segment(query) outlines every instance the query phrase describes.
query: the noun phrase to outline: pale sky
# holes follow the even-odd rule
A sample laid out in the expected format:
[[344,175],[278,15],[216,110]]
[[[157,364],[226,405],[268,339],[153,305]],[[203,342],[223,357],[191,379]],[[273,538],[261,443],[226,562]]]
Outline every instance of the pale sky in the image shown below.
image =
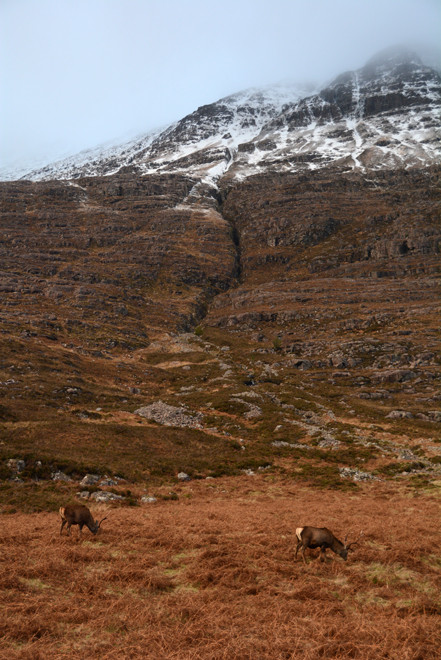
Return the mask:
[[265,85],[283,80],[325,82],[343,71],[360,67],[379,50],[392,45],[417,43],[437,46],[441,41],[441,0],[0,0],[0,167],[33,167],[121,137],[121,141],[180,119],[200,106],[247,87]]

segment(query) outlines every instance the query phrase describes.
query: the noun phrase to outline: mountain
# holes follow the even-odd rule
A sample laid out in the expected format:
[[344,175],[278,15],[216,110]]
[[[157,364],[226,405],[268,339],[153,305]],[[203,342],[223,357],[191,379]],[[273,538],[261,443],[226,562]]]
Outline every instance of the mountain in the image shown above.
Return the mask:
[[71,179],[86,176],[107,176],[128,169],[140,175],[169,172],[187,174],[206,183],[216,182],[224,175],[236,179],[267,171],[295,172],[312,170],[332,165],[343,169],[391,169],[399,167],[419,167],[438,163],[441,155],[440,142],[441,77],[436,69],[425,65],[416,53],[401,48],[393,48],[378,54],[359,70],[344,73],[314,95],[308,86],[283,85],[244,91],[200,108],[167,128],[146,135],[139,139],[105,150],[96,149],[28,173],[24,177],[32,180]]
[[34,171],[22,177],[34,180],[48,180],[52,178],[77,178],[81,176],[98,176],[114,174],[129,167],[141,174],[150,174],[156,172],[182,171],[211,179],[219,177],[234,156],[240,143],[251,139],[258,134],[265,123],[277,116],[288,101],[298,100],[311,90],[311,85],[280,84],[269,88],[246,90],[199,108],[191,114],[165,128],[145,135],[122,145],[102,150],[94,149]]
[[332,164],[343,169],[392,169],[402,167],[424,166],[438,163],[441,155],[440,143],[441,78],[436,70],[424,65],[415,53],[393,49],[382,53],[373,58],[360,70],[342,74],[317,94],[288,105],[281,114],[264,126],[259,136],[247,145],[242,145],[241,154],[231,170],[242,176],[267,169],[285,171],[312,170]]
[[[318,91],[287,86],[244,92],[200,108],[171,126],[121,146],[95,150],[28,174],[23,180],[0,182],[0,398],[0,478],[10,479],[9,461],[25,461],[30,496],[40,488],[36,480],[69,468],[71,474],[117,474],[151,485],[154,479],[170,484],[180,470],[203,477],[268,467],[291,482],[311,480],[321,486],[346,489],[348,479],[407,479],[407,484],[439,488],[439,406],[441,383],[439,356],[439,296],[441,236],[441,175],[439,137],[440,75],[411,52],[395,49],[378,55],[358,71],[344,73]],[[23,501],[20,481],[6,484],[0,498],[15,488],[13,502]],[[67,481],[63,497],[79,488]]]

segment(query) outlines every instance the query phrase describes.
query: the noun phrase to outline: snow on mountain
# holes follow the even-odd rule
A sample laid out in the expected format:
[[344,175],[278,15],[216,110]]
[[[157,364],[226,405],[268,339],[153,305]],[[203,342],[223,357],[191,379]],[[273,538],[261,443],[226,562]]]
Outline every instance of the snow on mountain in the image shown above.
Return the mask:
[[25,177],[33,180],[64,179],[115,174],[123,168],[132,167],[141,174],[175,171],[193,174],[208,182],[219,177],[223,173],[234,156],[240,143],[248,141],[258,134],[265,123],[279,114],[286,103],[296,101],[312,91],[312,85],[279,84],[271,87],[260,89],[253,88],[222,99],[214,103],[200,107],[196,111],[164,129],[153,132],[131,142],[104,150],[97,148],[31,172]]
[[130,165],[132,159],[138,155],[146,152],[153,141],[165,130],[161,128],[124,143],[111,144],[84,150],[79,153],[23,174],[20,178],[33,180],[35,181],[57,179],[69,179],[87,176],[112,175],[124,167]]
[[393,49],[375,56],[361,70],[344,73],[317,94],[285,107],[282,113],[264,127],[259,135],[247,145],[242,145],[240,154],[231,170],[231,175],[242,177],[270,168],[284,171],[316,169],[330,164],[345,168],[390,169],[398,167],[424,166],[440,162],[441,78],[435,70],[424,65],[415,53]]
[[212,185],[222,176],[241,178],[264,171],[307,171],[331,165],[344,169],[358,168],[371,169],[423,166],[441,162],[440,136],[441,80],[438,70],[424,64],[416,54],[405,49],[393,48],[378,54],[359,70],[344,73],[319,91],[307,86],[288,84],[244,91],[200,108],[172,125],[121,145],[104,149],[95,149],[27,173],[25,177],[33,180],[72,179],[84,176],[101,176],[129,170],[140,175],[173,172],[185,173],[199,180],[200,186]]

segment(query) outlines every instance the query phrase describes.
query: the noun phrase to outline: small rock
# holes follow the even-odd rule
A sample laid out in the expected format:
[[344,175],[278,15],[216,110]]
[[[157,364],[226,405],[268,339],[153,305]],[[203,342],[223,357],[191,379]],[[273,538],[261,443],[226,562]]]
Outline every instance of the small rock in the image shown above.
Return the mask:
[[378,478],[373,475],[369,473],[363,472],[359,470],[347,467],[340,467],[339,470],[340,476],[343,478],[351,479],[356,482],[359,481],[378,480]]
[[400,410],[393,410],[388,415],[387,413],[386,418],[395,419],[403,419],[408,418],[406,419],[411,419],[413,418],[413,414],[408,411]]
[[411,370],[400,369],[396,370],[387,370],[380,372],[374,373],[372,376],[372,382],[376,383],[387,382],[407,382],[411,380],[415,380],[417,378],[417,374]]
[[317,444],[318,447],[323,448],[336,448],[340,446],[342,444],[337,439],[331,436],[327,436],[327,437],[321,439]]
[[25,468],[25,461],[21,459],[9,459],[7,462],[7,467],[11,470],[15,472],[22,472]]
[[55,472],[51,473],[51,477],[53,481],[71,482],[72,480],[69,476],[64,473],[60,471]]
[[152,496],[144,496],[141,498],[141,502],[144,503],[155,503],[157,500],[158,499]]
[[402,449],[398,451],[398,457],[402,460],[417,460],[418,456],[414,454],[411,450],[407,449]]
[[300,360],[294,361],[289,363],[289,366],[291,366],[300,370],[307,370],[312,368],[312,365],[311,361],[304,359],[306,360]]
[[124,499],[124,497],[110,492],[98,491],[90,494],[90,499],[97,501],[95,502],[100,502],[119,501]]
[[86,474],[80,482],[80,485],[84,486],[89,485],[93,485],[97,484],[100,479],[100,475],[92,474]]
[[76,493],[77,497],[81,498],[82,499],[89,499],[90,495],[89,491],[82,491]]
[[118,482],[110,478],[105,478],[100,481],[100,486],[114,486],[118,484]]
[[181,481],[190,481],[191,479],[189,475],[184,472],[180,472],[179,474],[178,472],[177,478]]

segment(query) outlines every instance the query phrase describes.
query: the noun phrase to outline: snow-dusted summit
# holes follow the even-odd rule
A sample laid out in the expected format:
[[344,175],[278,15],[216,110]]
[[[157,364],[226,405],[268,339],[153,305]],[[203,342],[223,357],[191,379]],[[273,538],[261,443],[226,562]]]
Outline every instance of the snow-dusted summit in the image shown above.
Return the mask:
[[100,176],[114,174],[124,168],[135,168],[141,175],[159,172],[184,172],[205,179],[210,182],[216,179],[228,168],[235,156],[239,145],[253,139],[267,122],[277,117],[287,103],[297,101],[313,91],[312,85],[281,84],[261,89],[252,88],[224,98],[214,103],[202,106],[191,114],[163,129],[150,133],[124,144],[104,149],[94,149],[30,172],[25,177],[33,180],[68,179],[86,176]]
[[297,85],[279,85],[262,89],[251,89],[203,106],[174,124],[119,146],[83,152],[76,156],[27,173],[23,178],[35,180],[62,179],[109,175],[124,171],[131,171],[140,175],[173,172],[185,173],[205,183],[215,183],[222,175],[240,179],[259,172],[313,170],[331,165],[344,169],[392,169],[400,167],[422,167],[440,163],[441,78],[435,67],[425,65],[414,52],[395,48],[383,52],[373,58],[361,69],[344,73],[320,91]]
[[244,176],[268,169],[283,171],[317,169],[331,164],[342,168],[391,169],[402,167],[422,167],[440,162],[441,112],[441,78],[436,70],[423,64],[415,53],[400,49],[390,49],[374,57],[360,70],[344,73],[317,94],[288,105],[276,118],[266,124],[259,135],[247,145],[243,145],[231,173]]

